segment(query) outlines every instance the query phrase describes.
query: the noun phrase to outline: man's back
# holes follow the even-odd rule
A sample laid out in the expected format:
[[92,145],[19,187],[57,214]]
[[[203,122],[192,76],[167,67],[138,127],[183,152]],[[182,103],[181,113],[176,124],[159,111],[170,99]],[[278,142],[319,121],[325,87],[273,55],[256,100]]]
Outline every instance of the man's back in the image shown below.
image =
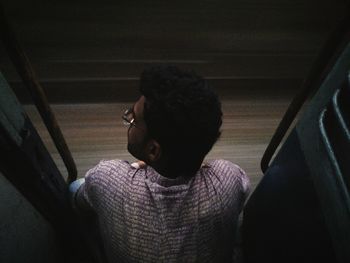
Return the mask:
[[81,206],[87,206],[96,212],[106,252],[110,262],[224,262],[231,261],[233,253],[239,214],[247,195],[249,182],[244,172],[236,165],[230,162],[222,160],[216,160],[202,167],[194,177],[189,178],[179,177],[175,179],[166,178],[162,176],[149,166],[142,169],[135,169],[126,161],[104,161],[87,173],[85,182],[77,193],[77,203]]

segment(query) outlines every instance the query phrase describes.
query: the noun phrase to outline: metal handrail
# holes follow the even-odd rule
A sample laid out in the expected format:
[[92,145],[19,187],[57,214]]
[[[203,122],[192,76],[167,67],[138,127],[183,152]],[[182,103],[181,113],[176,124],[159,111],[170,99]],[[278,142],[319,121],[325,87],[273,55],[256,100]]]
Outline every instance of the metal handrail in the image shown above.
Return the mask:
[[63,136],[55,116],[49,104],[46,96],[39,82],[28,58],[18,42],[12,29],[5,16],[2,6],[0,4],[0,32],[1,38],[8,53],[20,77],[22,78],[23,82],[28,89],[32,98],[51,137],[67,169],[68,173],[67,183],[74,181],[77,177],[77,171],[76,166],[68,147]]
[[288,130],[290,126],[306,100],[312,94],[317,90],[331,67],[335,62],[339,51],[343,49],[344,45],[346,44],[344,40],[348,35],[350,27],[350,17],[348,16],[342,20],[328,38],[325,43],[319,55],[314,62],[314,64],[310,71],[301,88],[293,99],[277,128],[263,155],[261,162],[261,168],[263,173],[265,173],[274,154]]

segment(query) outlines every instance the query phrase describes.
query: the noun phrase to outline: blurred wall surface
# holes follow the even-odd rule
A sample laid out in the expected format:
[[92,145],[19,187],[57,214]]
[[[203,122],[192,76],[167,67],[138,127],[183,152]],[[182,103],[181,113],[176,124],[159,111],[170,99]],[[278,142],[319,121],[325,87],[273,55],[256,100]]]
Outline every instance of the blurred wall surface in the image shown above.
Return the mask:
[[[220,92],[243,91],[247,94],[252,91],[264,93],[272,89],[278,92],[283,92],[288,89],[297,90],[329,34],[343,16],[344,1],[316,0],[210,0],[148,1],[140,0],[118,1],[46,1],[3,0],[3,6],[21,44],[27,53],[51,102],[119,101],[132,100],[137,96],[137,87],[139,75],[144,67],[152,63],[169,63],[194,70],[209,79]],[[18,77],[6,54],[4,47],[0,45],[0,69],[22,100],[29,102]]]

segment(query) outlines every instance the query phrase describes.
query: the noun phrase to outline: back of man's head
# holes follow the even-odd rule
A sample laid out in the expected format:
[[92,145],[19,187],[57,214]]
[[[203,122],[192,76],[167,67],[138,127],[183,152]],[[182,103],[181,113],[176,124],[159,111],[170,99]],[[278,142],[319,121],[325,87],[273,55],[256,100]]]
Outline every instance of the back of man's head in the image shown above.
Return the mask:
[[140,90],[146,99],[144,107],[144,118],[147,128],[149,136],[158,141],[162,148],[162,154],[173,161],[178,172],[195,172],[199,168],[202,161],[219,137],[222,118],[221,104],[216,93],[211,89],[206,81],[201,77],[192,72],[183,71],[174,66],[165,65],[167,66],[154,66],[144,70],[141,77]]

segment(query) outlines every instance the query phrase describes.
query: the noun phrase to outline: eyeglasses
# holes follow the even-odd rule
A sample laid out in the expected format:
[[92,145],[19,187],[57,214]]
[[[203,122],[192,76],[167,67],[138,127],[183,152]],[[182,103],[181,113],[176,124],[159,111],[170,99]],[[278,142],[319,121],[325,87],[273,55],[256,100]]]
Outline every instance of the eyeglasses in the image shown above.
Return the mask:
[[127,109],[122,116],[123,122],[123,124],[130,127],[133,126],[141,130],[146,131],[145,127],[144,127],[141,125],[136,125],[135,122],[135,117],[134,119],[135,114],[133,108],[129,108],[131,109]]
[[123,124],[130,127],[131,126],[133,126],[142,130],[145,130],[139,126],[136,126],[135,121],[135,117],[134,119],[135,112],[134,114],[133,108],[129,108],[131,109],[127,109],[122,116],[123,122]]
[[127,126],[131,126],[132,125],[136,127],[135,122],[134,114],[133,109],[134,108],[129,108],[131,109],[127,109],[122,116],[123,122],[123,124]]

